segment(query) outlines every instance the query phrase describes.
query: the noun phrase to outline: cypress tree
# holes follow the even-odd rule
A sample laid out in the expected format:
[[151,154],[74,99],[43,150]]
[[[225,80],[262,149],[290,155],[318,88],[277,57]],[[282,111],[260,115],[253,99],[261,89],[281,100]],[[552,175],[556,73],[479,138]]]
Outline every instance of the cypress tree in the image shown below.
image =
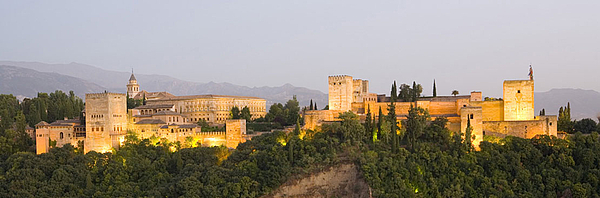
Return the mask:
[[368,105],[368,106],[365,122],[365,133],[368,137],[369,136],[371,132],[373,127],[372,126],[372,121],[370,109],[370,105]]
[[437,92],[435,79],[434,78],[433,87],[433,97],[437,97]]
[[380,105],[379,110],[378,117],[377,128],[378,138],[381,133],[382,129],[383,128],[381,128],[384,117],[382,113],[382,110]]
[[396,83],[394,80],[391,91],[390,104],[388,108],[389,113],[388,114],[388,119],[390,120],[391,126],[390,124],[391,130],[390,131],[392,139],[392,152],[396,153],[397,151],[398,140],[397,135],[397,126],[395,110],[395,103],[394,105],[397,95],[397,90]]
[[315,101],[314,106],[314,110],[319,110],[317,106],[317,103]]
[[309,110],[314,110],[313,101],[311,98],[310,102],[310,106]]

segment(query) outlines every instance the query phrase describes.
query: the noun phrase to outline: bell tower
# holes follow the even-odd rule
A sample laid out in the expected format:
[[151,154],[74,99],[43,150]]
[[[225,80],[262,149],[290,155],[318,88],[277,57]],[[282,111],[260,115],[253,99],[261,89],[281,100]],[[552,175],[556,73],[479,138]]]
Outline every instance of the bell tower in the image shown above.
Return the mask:
[[139,84],[138,84],[136,79],[133,73],[133,69],[129,81],[127,85],[127,93],[129,97],[129,98],[133,98],[140,92],[139,89]]

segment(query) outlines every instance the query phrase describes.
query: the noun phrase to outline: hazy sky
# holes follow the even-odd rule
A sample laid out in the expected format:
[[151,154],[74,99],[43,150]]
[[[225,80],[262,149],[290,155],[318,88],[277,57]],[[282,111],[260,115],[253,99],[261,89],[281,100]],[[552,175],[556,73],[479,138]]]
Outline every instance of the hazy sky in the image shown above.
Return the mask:
[[454,88],[465,94],[473,90],[482,90],[486,96],[501,96],[503,79],[526,79],[529,63],[533,64],[536,80],[536,91],[546,91],[552,88],[578,88],[600,90],[598,78],[600,74],[600,0],[580,1],[481,1],[416,1],[321,1],[134,1],[1,1],[0,3],[0,60],[31,61],[50,63],[84,63],[111,70],[128,71],[133,68],[139,73],[168,75],[185,80],[200,82],[226,82],[249,86],[279,86],[285,83],[326,91],[328,75],[347,74],[370,80],[372,92],[387,93],[393,80],[403,83],[410,83],[414,80],[423,85],[425,94],[430,95],[432,80],[437,79],[438,95],[449,95]]

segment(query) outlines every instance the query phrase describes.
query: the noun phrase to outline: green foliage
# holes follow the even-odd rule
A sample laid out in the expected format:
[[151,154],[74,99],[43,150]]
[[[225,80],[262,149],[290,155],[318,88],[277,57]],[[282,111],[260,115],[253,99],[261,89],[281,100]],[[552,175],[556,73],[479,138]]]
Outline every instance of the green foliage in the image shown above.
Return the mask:
[[421,94],[423,89],[421,85],[413,81],[413,83],[412,87],[406,84],[401,84],[399,88],[399,93],[397,96],[401,101],[408,102],[413,102],[417,101]]
[[138,100],[131,98],[129,98],[129,94],[127,94],[127,109],[131,109],[135,108],[144,104],[145,100],[146,99],[138,99]]
[[285,105],[285,106],[279,103],[274,104],[270,107],[269,111],[265,117],[268,122],[276,122],[284,126],[290,126],[295,124],[296,120],[300,118],[300,113],[299,115],[300,110],[299,103],[295,95],[292,100],[288,100]]
[[557,130],[559,131],[563,131],[569,133],[575,133],[574,128],[573,130],[574,124],[574,123],[571,119],[571,112],[570,103],[568,103],[566,107],[561,107],[559,108],[559,112],[557,124]]
[[413,149],[416,143],[418,138],[423,134],[424,134],[427,123],[430,117],[429,113],[425,109],[418,107],[414,107],[413,108],[411,104],[411,108],[408,113],[407,118],[403,123],[403,127],[404,127],[406,132],[404,136],[408,143],[409,148]]
[[240,109],[236,106],[232,107],[232,108],[230,112],[230,115],[231,119],[239,119],[241,118],[240,113]]
[[597,129],[597,124],[594,120],[587,118],[577,121],[574,122],[573,130],[577,132],[580,132],[584,134],[589,134],[593,132],[598,132]]
[[458,90],[453,90],[451,93],[451,95],[456,96],[460,93],[459,92]]
[[197,124],[201,127],[201,131],[204,132],[212,132],[221,131],[225,131],[225,126],[220,127],[217,125],[213,126],[209,125],[207,121],[201,119],[195,124]]
[[243,107],[240,113],[240,117],[241,119],[245,119],[248,123],[249,122],[252,120],[252,116],[248,107],[246,106],[244,107]]

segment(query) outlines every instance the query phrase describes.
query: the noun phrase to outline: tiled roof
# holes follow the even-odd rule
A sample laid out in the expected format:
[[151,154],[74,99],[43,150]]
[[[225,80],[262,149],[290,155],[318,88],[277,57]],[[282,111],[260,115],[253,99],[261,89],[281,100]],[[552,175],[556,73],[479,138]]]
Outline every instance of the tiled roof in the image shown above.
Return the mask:
[[153,117],[155,115],[180,115],[179,113],[172,111],[161,111],[159,112],[158,112],[154,114],[153,113]]
[[42,121],[35,125],[36,126],[48,126],[51,124],[46,123],[48,122]]
[[158,119],[146,119],[142,120],[136,123],[137,124],[165,124],[167,123],[163,121]]
[[151,105],[145,105],[139,106],[133,109],[151,109],[168,108],[172,108],[175,106],[172,104],[155,104]]
[[211,94],[207,95],[197,95],[181,96],[177,96],[162,98],[154,100],[155,101],[175,100],[183,100],[192,99],[211,98],[226,98],[245,99],[261,99],[265,100],[263,98],[246,96],[241,96],[221,95],[214,95]]

